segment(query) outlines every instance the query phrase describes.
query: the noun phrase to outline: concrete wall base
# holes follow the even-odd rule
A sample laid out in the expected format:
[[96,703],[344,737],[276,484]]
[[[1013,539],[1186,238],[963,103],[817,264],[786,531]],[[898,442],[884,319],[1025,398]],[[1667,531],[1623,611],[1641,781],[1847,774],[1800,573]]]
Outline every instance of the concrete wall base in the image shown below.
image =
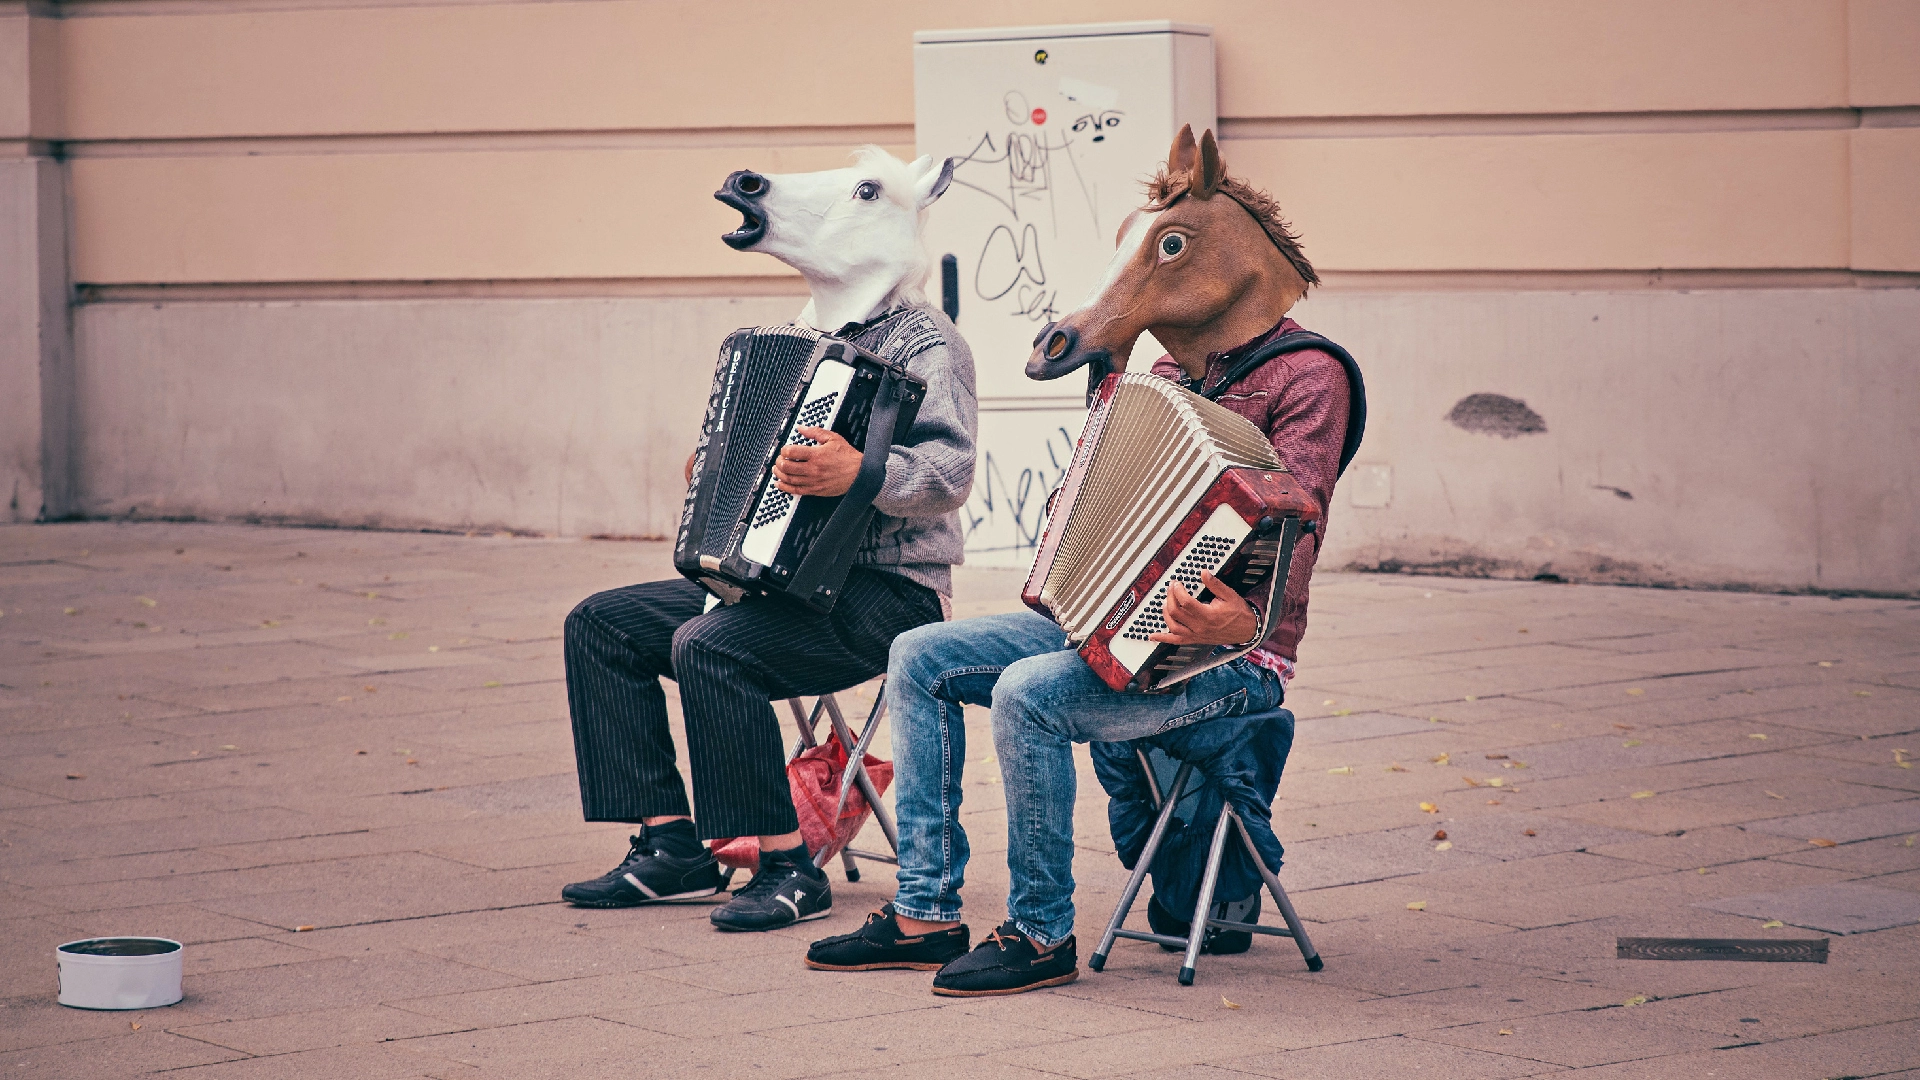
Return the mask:
[[31,156],[0,161],[0,521],[21,522],[61,518],[73,510],[72,354],[68,302],[64,184],[59,163]]
[[[1920,582],[1920,293],[1912,288],[1577,292],[1327,292],[1300,306],[1298,319],[1350,347],[1366,369],[1373,412],[1366,444],[1336,494],[1324,566],[1653,584],[1916,593]],[[630,298],[262,302],[102,303],[76,309],[80,508],[86,515],[527,531],[558,535],[668,536],[678,523],[682,464],[696,434],[717,344],[730,329],[791,318],[799,298]],[[979,357],[979,364],[1020,363],[1025,357]]]

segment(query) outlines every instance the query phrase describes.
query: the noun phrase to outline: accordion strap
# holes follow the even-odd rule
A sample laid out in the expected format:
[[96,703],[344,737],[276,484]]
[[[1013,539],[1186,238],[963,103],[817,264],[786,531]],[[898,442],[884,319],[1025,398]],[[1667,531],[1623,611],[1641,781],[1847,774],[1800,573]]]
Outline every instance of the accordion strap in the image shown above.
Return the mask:
[[837,555],[865,532],[873,502],[884,483],[887,460],[896,438],[902,393],[901,380],[890,370],[882,373],[866,435],[861,464],[852,485],[842,497],[789,581],[787,594],[809,602],[821,588],[827,588],[826,579],[834,571]]
[[1311,331],[1298,330],[1288,332],[1262,346],[1233,366],[1211,390],[1203,390],[1196,386],[1189,386],[1207,400],[1215,400],[1268,361],[1282,355],[1311,350],[1327,352],[1342,364],[1349,383],[1349,414],[1336,477],[1341,475],[1356,455],[1364,435],[1367,413],[1364,381],[1357,363],[1349,352],[1333,341]]

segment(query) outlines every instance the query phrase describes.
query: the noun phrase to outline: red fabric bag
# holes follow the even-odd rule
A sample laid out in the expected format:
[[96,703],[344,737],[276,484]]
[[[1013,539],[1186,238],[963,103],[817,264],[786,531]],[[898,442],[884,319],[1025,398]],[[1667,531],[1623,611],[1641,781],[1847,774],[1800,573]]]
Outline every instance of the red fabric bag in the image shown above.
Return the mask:
[[[786,770],[803,840],[817,863],[837,855],[858,834],[872,811],[859,785],[851,787],[845,807],[834,821],[841,780],[850,758],[841,741],[830,736],[826,743],[804,751],[787,764]],[[757,871],[760,859],[757,836],[710,840],[710,847],[721,865]],[[893,779],[893,763],[865,754],[864,764],[877,792],[884,794]]]

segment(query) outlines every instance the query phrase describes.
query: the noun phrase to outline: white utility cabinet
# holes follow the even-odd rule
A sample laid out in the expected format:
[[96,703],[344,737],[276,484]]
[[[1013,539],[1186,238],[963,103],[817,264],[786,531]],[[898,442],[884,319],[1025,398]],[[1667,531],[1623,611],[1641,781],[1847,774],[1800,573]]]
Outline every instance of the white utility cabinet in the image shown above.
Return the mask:
[[[1215,79],[1210,27],[1154,21],[1101,24],[916,32],[914,39],[917,150],[958,159],[953,186],[931,213],[927,233],[932,255],[955,257],[960,328],[973,352],[980,400],[980,455],[974,488],[962,515],[970,566],[1026,566],[1044,522],[1046,499],[1065,473],[1084,415],[1085,379],[1077,372],[1054,382],[1032,382],[1022,373],[1036,334],[1050,321],[1078,307],[1104,274],[1123,218],[1145,201],[1143,182],[1156,172],[1180,126],[1191,123],[1196,133],[1216,126]],[[1136,365],[1149,364],[1162,350],[1145,337],[1133,353]],[[929,291],[938,297],[942,285],[938,272]]]

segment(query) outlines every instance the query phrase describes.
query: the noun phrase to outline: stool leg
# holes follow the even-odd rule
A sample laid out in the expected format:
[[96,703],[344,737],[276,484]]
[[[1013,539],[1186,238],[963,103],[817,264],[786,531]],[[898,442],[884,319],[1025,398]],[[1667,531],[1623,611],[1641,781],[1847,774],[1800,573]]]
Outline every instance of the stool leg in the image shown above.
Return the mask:
[[841,855],[844,871],[848,881],[857,883],[860,879],[860,871],[855,862],[855,857],[847,850],[843,848]]
[[1138,859],[1128,883],[1096,950],[1089,959],[1089,967],[1096,972],[1101,971],[1120,930],[1126,919],[1148,872],[1153,859],[1168,830],[1175,805],[1193,768],[1190,763],[1183,763],[1175,777],[1170,795],[1162,801],[1161,810],[1149,838]]
[[1234,821],[1242,841],[1253,860],[1304,958],[1309,971],[1317,972],[1323,969],[1324,963],[1312,943],[1289,898],[1273,872],[1269,870],[1263,860],[1255,849],[1244,824],[1235,813]]
[[1198,958],[1207,936],[1209,918],[1229,828],[1230,809],[1224,807],[1211,842],[1209,856],[1189,932],[1184,962],[1178,977],[1181,986],[1190,986],[1193,982]]

